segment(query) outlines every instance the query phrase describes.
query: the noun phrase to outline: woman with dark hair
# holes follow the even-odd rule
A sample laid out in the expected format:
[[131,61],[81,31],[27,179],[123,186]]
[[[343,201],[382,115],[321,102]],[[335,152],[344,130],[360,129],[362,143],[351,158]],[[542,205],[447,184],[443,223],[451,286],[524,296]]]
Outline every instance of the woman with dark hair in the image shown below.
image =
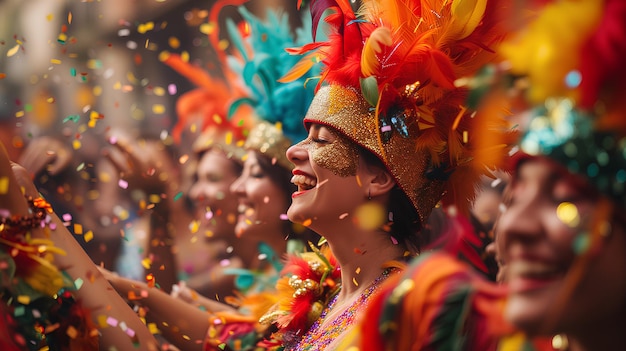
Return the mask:
[[[311,1],[312,16],[316,22],[329,10],[326,20],[330,31],[327,42],[313,43],[291,51],[306,54],[304,60],[321,61],[324,65],[317,92],[305,118],[308,137],[290,148],[286,155],[295,166],[292,181],[299,189],[293,193],[288,215],[292,221],[303,224],[324,237],[329,245],[313,253],[290,258],[278,283],[281,302],[263,318],[275,323],[279,330],[267,345],[280,345],[287,350],[333,350],[337,348],[385,280],[402,269],[407,258],[415,255],[421,244],[419,236],[433,209],[441,204],[449,212],[467,213],[479,177],[497,164],[505,148],[484,144],[497,138],[483,138],[487,133],[500,134],[489,125],[485,115],[475,115],[465,104],[466,90],[454,85],[457,79],[475,74],[479,67],[495,57],[486,48],[496,44],[503,34],[497,26],[498,7],[492,6],[460,6],[454,1],[394,1],[388,2],[364,1],[356,14],[348,1],[325,2]],[[303,65],[295,68],[293,76],[297,76]],[[491,158],[480,152],[487,150]]]

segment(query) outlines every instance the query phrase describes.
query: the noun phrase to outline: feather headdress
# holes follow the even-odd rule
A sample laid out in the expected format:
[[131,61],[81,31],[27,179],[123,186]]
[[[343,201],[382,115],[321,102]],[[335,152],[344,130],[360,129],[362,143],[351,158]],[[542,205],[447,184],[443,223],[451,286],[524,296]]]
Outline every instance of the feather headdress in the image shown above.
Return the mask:
[[[313,33],[317,33],[317,22],[326,10],[333,10],[325,19],[330,32],[328,41],[312,43],[290,51],[296,54],[306,54],[304,61],[315,58],[323,62],[324,67],[318,86],[319,90],[304,122],[330,125],[374,153],[385,163],[415,207],[423,223],[434,206],[442,199],[464,211],[473,197],[475,185],[480,175],[497,166],[505,151],[501,137],[504,124],[499,119],[468,109],[468,88],[458,86],[460,79],[475,75],[481,67],[495,58],[494,49],[504,36],[499,14],[505,7],[504,1],[470,0],[400,0],[388,1],[364,0],[359,11],[354,12],[348,0],[319,0],[311,2]],[[296,66],[287,77],[296,78],[306,64]]]
[[570,172],[583,176],[601,192],[622,208],[626,208],[626,129],[626,83],[623,78],[626,74],[626,67],[623,63],[626,57],[626,2],[618,0],[596,1],[592,0],[547,2],[534,11],[535,15],[531,18],[503,44],[500,50],[510,71],[503,75],[507,82],[523,82],[512,87],[519,97],[518,110],[525,112],[519,113],[520,137],[518,143],[520,154],[549,157],[566,167]]
[[239,26],[229,19],[226,26],[232,51],[222,54],[225,58],[225,68],[234,73],[239,85],[245,89],[245,94],[233,100],[230,104],[228,114],[231,115],[239,112],[242,107],[252,108],[255,120],[258,125],[251,130],[246,142],[245,148],[261,151],[284,167],[290,169],[294,166],[287,160],[285,153],[288,147],[306,136],[302,127],[302,121],[314,94],[314,84],[306,85],[306,80],[318,72],[311,66],[309,72],[290,82],[278,81],[299,59],[289,54],[286,49],[295,46],[302,45],[311,40],[310,33],[302,28],[310,27],[310,19],[303,15],[303,27],[291,32],[287,14],[274,10],[268,10],[265,21],[251,13],[241,5],[238,10],[244,21]]
[[176,100],[176,110],[177,122],[172,130],[172,137],[176,143],[180,143],[183,134],[187,129],[200,131],[200,135],[195,139],[193,147],[194,151],[200,152],[217,145],[234,156],[234,159],[240,159],[242,155],[241,149],[246,134],[251,126],[250,110],[246,111],[242,109],[237,116],[227,116],[229,102],[244,95],[244,90],[240,87],[229,84],[227,80],[214,77],[209,72],[186,61],[179,54],[165,54],[161,57],[162,61],[198,87],[185,93]]

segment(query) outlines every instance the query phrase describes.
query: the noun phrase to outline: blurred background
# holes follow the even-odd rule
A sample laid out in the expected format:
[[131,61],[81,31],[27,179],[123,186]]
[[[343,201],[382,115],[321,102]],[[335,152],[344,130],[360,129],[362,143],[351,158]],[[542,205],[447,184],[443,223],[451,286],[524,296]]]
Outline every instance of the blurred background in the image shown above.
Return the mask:
[[[27,168],[41,192],[52,204],[58,214],[63,215],[66,225],[97,264],[115,268],[129,245],[133,247],[132,262],[141,270],[139,262],[144,256],[149,225],[145,225],[145,209],[162,200],[174,201],[179,208],[177,233],[183,242],[195,246],[202,242],[193,228],[186,200],[195,165],[191,145],[194,138],[188,137],[179,144],[173,143],[171,132],[177,121],[176,102],[180,96],[197,87],[162,61],[166,53],[176,53],[192,65],[203,69],[216,77],[220,76],[216,54],[209,41],[209,35],[223,26],[229,17],[238,22],[241,18],[235,6],[225,6],[212,22],[209,13],[216,1],[184,0],[0,0],[0,140],[8,149],[11,159]],[[171,165],[161,180],[168,184],[168,191],[159,191],[161,199],[150,197],[124,185],[120,179],[123,170],[107,160],[107,152],[112,152],[113,136],[133,141],[134,153],[149,167],[163,167],[167,160]],[[281,9],[288,14],[292,28],[301,24],[295,0],[250,0],[243,6],[263,19],[269,9]],[[220,44],[227,48],[226,29],[219,31]]]
[[[0,0],[0,118],[2,122],[2,139],[15,155],[32,139],[44,135],[61,136],[68,146],[88,159],[97,157],[97,151],[105,140],[100,136],[113,127],[136,136],[165,138],[176,120],[174,107],[177,97],[193,88],[191,83],[160,61],[159,57],[165,52],[177,53],[190,62],[216,75],[214,50],[209,45],[208,34],[218,26],[223,26],[226,17],[238,16],[233,6],[227,6],[220,13],[217,23],[212,23],[207,16],[215,1],[181,0]],[[295,14],[289,16],[296,26],[299,20],[295,1],[279,0],[251,0],[244,5],[256,15],[263,17],[268,7],[280,8]]]

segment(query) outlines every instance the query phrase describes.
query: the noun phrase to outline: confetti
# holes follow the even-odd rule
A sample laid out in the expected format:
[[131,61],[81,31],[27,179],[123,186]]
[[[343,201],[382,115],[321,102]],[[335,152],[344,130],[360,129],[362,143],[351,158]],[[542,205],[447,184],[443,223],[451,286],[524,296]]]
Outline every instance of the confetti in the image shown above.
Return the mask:
[[62,216],[63,221],[68,222],[72,220],[72,215],[68,213],[64,214]]
[[80,289],[83,285],[84,284],[84,280],[81,278],[76,278],[74,282],[74,287],[75,285],[76,289]]
[[71,325],[67,328],[66,333],[71,339],[75,339],[78,335],[78,331],[72,326]]
[[25,305],[26,305],[30,304],[31,298],[30,300],[30,296],[26,295],[20,295],[18,296],[17,297],[17,301],[22,304]]
[[17,44],[7,52],[7,57],[11,57],[17,53],[20,47],[19,44]]
[[122,179],[121,178],[118,182],[118,186],[123,189],[127,189],[128,187],[128,182]]
[[141,262],[142,266],[146,269],[149,269],[151,265],[152,262],[150,258],[144,258]]
[[185,154],[186,155],[182,155],[179,159],[179,163],[182,165],[186,163],[189,159],[189,155]]
[[69,121],[76,123],[80,120],[80,116],[78,115],[70,115],[63,119],[63,123],[65,123]]
[[0,79],[2,79],[6,78],[6,74],[1,72],[0,73]]
[[154,104],[152,108],[153,113],[158,114],[163,114],[165,111],[165,106],[161,104]]
[[116,327],[118,324],[118,320],[114,318],[109,316],[108,318],[107,316],[106,323],[109,325],[113,327]]
[[174,37],[170,37],[168,40],[168,45],[174,49],[178,49],[180,46],[180,41],[178,38]]
[[[174,84],[169,84],[168,87],[168,93],[171,95],[175,95],[177,92],[177,86]],[[0,74],[0,78],[2,78],[1,76]]]
[[92,231],[91,230],[84,234],[83,238],[85,242],[90,242],[93,238],[94,236]]
[[74,223],[74,233],[78,235],[82,235],[83,233],[83,228],[81,224]]
[[4,195],[5,194],[8,192],[9,184],[9,177],[5,176],[4,177],[0,177],[0,194]]

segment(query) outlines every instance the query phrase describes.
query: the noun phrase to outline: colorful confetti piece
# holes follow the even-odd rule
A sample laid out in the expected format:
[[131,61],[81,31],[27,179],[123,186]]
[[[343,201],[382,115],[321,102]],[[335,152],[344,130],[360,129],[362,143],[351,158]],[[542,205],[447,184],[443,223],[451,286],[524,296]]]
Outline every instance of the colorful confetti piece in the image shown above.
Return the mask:
[[5,194],[8,192],[9,184],[9,177],[5,176],[4,177],[0,177],[0,194],[4,195]]

